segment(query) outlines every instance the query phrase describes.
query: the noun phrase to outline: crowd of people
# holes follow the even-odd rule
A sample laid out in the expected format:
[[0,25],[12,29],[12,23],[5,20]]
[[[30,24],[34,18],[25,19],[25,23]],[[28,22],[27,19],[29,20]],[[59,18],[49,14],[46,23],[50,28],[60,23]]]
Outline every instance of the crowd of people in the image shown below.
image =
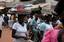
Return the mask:
[[[5,26],[9,25],[9,27],[11,27],[11,30],[12,30],[12,38],[14,38],[13,42],[18,42],[19,41],[19,42],[27,42],[28,41],[28,42],[64,42],[63,38],[64,39],[64,12],[63,9],[61,9],[62,8],[62,6],[60,6],[61,3],[60,3],[60,0],[56,7],[55,10],[54,10],[56,13],[55,13],[54,14],[52,13],[52,14],[42,14],[40,11],[37,11],[35,12],[33,11],[29,15],[21,13],[21,14],[18,14],[18,17],[17,18],[18,20],[13,20],[11,21],[11,19],[10,20],[6,13],[4,17],[0,14],[0,37],[1,37],[1,33],[2,33],[2,25]],[[11,24],[11,26],[9,25],[9,21],[11,21],[10,25]],[[60,12],[59,10],[61,10]],[[61,7],[59,8],[59,7]],[[41,10],[41,8],[40,9]],[[64,2],[64,1],[63,1]],[[64,6],[64,5],[63,6]]]
[[19,41],[27,42],[24,40],[30,40],[34,42],[55,42],[59,41],[62,42],[60,41],[64,42],[63,41],[64,36],[63,38],[64,29],[63,31],[64,27],[64,18],[63,20],[64,15],[63,17],[64,12],[57,16],[49,14],[46,14],[46,15],[39,13],[41,14],[37,13],[32,13],[34,12],[30,13],[33,15],[28,16],[25,14],[18,14],[18,21],[13,24],[12,29],[12,37],[16,39],[16,41],[21,40]]

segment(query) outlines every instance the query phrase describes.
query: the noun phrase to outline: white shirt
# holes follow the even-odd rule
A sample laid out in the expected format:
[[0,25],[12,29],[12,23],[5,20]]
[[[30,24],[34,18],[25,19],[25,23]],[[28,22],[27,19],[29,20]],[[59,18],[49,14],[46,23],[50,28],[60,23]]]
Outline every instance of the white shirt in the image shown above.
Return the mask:
[[32,21],[32,19],[30,17],[28,20],[28,23]]
[[0,30],[2,30],[2,24],[4,21],[3,17],[1,15],[0,18]]
[[15,24],[14,22],[13,29],[15,29],[17,31],[16,34],[17,36],[21,36],[26,37],[27,27],[27,26],[24,22],[24,26],[20,25],[17,21]]
[[63,24],[59,21],[61,20],[56,20],[58,21],[55,23],[59,24]]
[[54,28],[53,27],[51,24],[48,24],[44,22],[42,24],[41,22],[38,26],[38,28],[42,31],[47,31]]
[[37,23],[38,25],[40,22],[40,18],[38,18]]
[[53,29],[53,26],[50,24],[46,24],[46,31],[51,30],[49,29]]
[[10,20],[8,21],[9,25],[8,23],[9,27],[12,27],[14,22],[14,20]]

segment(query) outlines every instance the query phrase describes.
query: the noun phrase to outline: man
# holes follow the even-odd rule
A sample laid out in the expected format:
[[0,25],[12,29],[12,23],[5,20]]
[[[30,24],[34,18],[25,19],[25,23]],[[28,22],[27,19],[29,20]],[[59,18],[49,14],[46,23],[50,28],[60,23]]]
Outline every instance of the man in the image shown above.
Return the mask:
[[4,21],[2,15],[0,13],[0,39],[1,37],[2,29],[2,25]]
[[7,14],[5,14],[4,19],[5,25],[9,25],[8,24],[9,16],[8,18]]

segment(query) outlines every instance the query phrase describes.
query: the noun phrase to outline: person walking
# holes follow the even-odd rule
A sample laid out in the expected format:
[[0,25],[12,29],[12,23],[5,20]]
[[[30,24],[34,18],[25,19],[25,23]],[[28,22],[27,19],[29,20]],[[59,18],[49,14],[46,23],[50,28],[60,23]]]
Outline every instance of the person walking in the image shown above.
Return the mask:
[[9,16],[8,18],[7,14],[5,14],[4,19],[5,26],[6,25],[8,25]]
[[24,22],[25,18],[26,15],[24,14],[19,14],[18,17],[18,22],[14,23],[12,29],[12,37],[16,39],[14,42],[26,42],[25,38],[27,37],[27,24]]
[[2,27],[4,20],[1,14],[0,15],[0,37],[1,39],[2,29],[4,27]]

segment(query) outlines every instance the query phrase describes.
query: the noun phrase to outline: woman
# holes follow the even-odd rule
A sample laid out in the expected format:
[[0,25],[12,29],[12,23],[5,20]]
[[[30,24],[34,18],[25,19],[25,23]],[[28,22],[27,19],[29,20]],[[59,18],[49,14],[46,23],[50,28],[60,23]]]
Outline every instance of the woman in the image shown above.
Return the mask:
[[27,35],[26,36],[27,32],[27,25],[28,24],[24,23],[25,17],[27,15],[23,14],[19,14],[21,15],[18,15],[18,22],[14,23],[12,29],[13,29],[12,34],[13,38],[16,38],[16,42],[22,42],[20,41],[25,42],[27,41],[23,39],[25,39]]

